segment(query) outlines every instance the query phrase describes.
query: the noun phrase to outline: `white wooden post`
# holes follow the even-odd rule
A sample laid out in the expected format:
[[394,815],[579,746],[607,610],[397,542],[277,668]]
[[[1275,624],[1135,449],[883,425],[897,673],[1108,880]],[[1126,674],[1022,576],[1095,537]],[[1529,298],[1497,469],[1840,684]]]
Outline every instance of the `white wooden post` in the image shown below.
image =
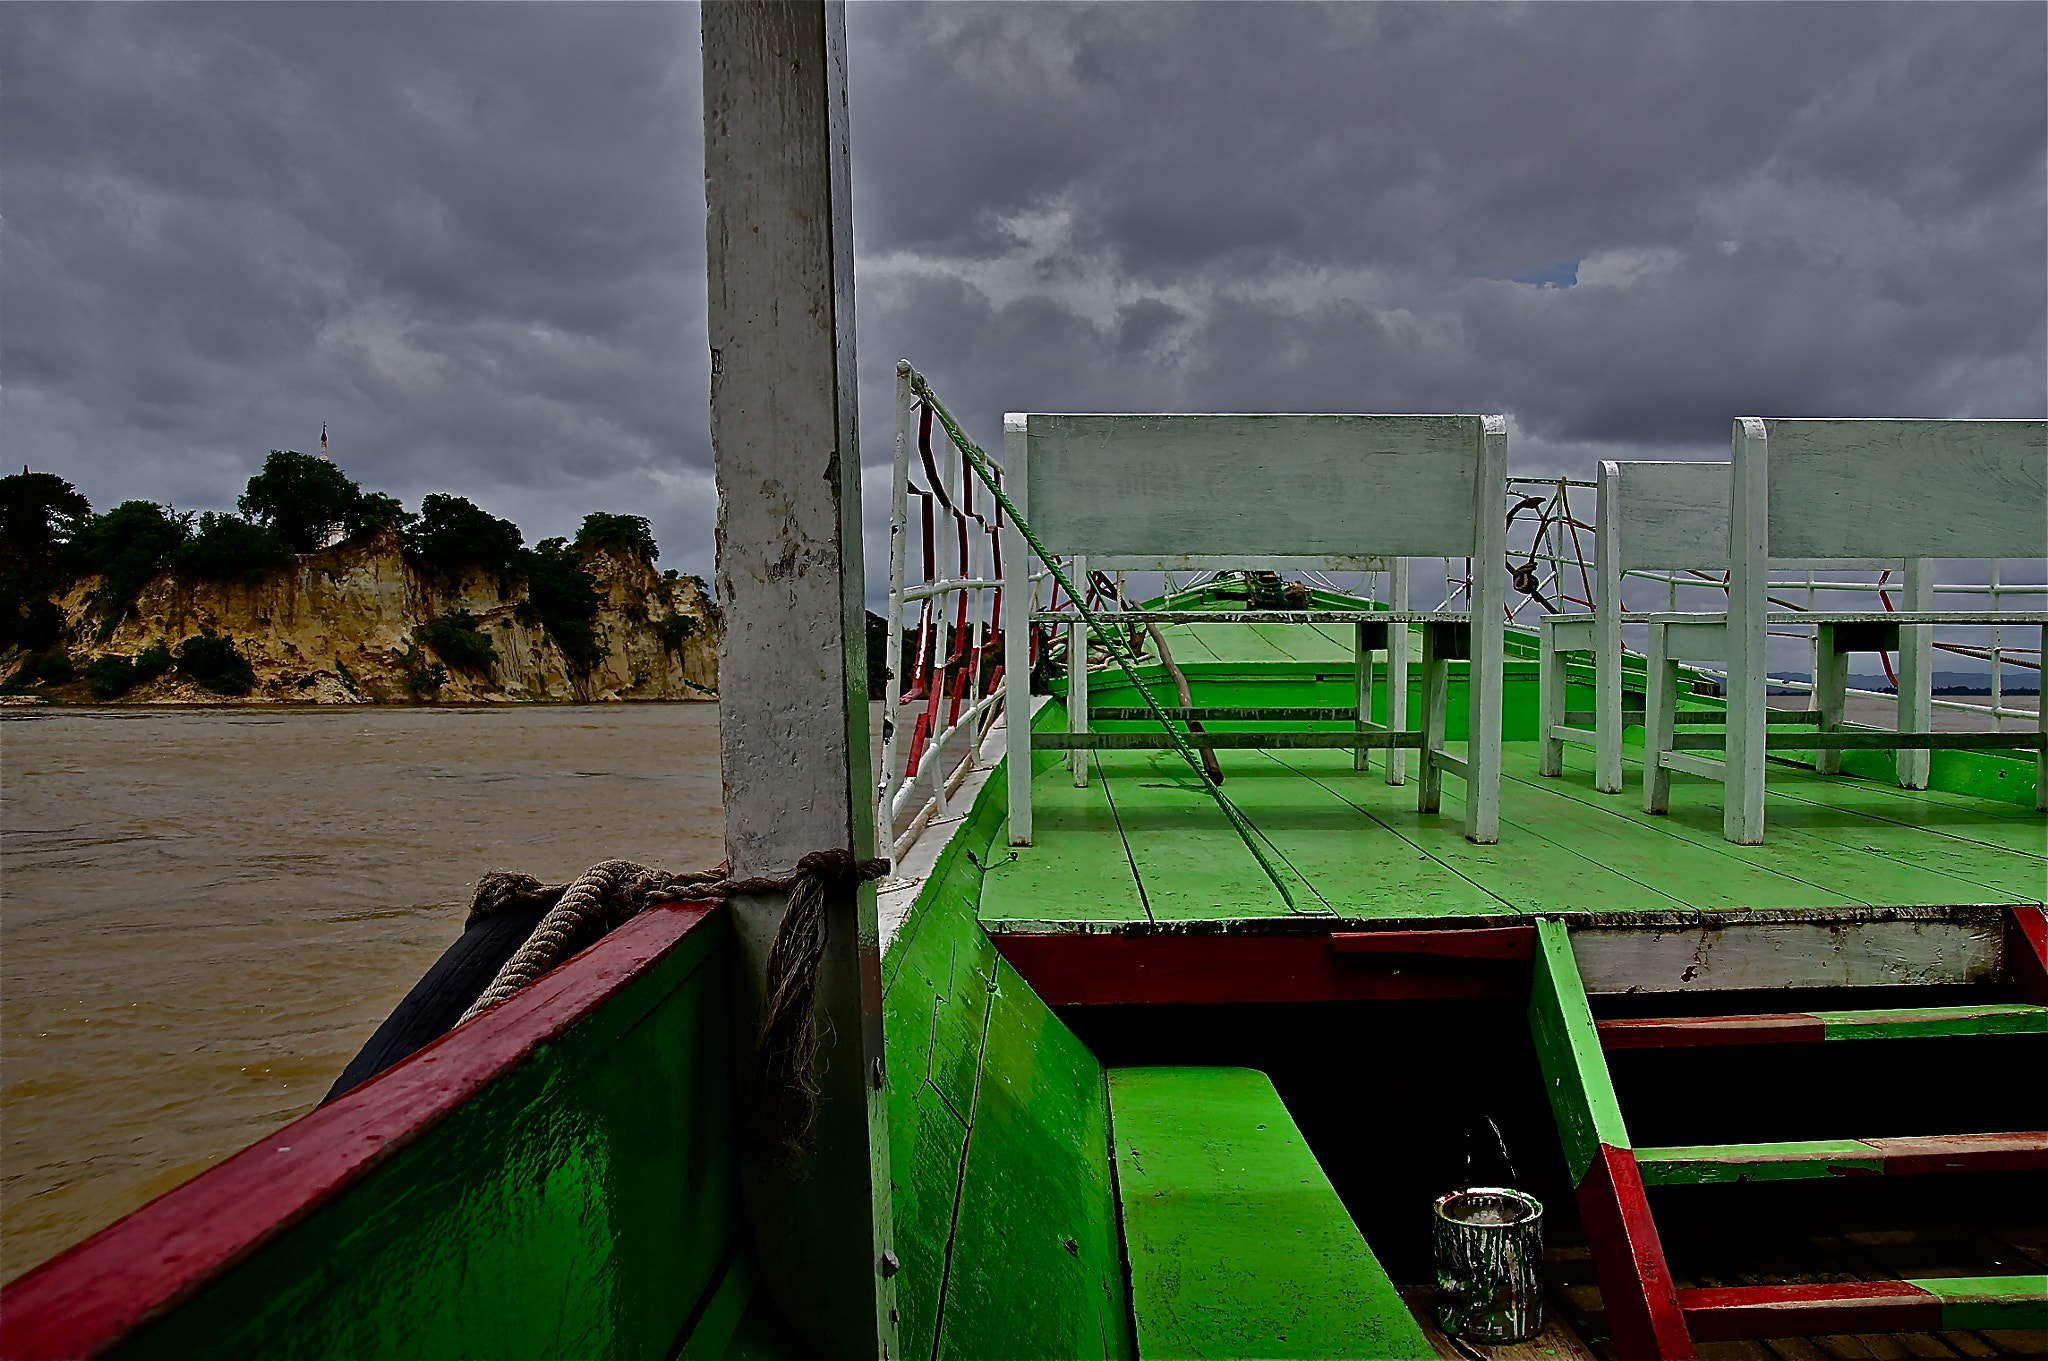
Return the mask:
[[1555,735],[1557,728],[1563,724],[1566,711],[1567,680],[1564,656],[1558,651],[1555,616],[1546,614],[1539,619],[1538,775],[1558,778],[1563,772],[1563,741]]
[[[1369,645],[1368,635],[1369,623],[1361,622],[1354,626],[1354,661],[1356,726],[1362,733],[1372,725],[1374,648]],[[1354,748],[1354,769],[1360,771],[1369,770],[1369,748]],[[1388,648],[1391,649],[1392,630],[1396,625],[1382,624],[1381,628],[1386,631]]]
[[1667,656],[1668,638],[1665,624],[1651,623],[1646,642],[1646,699],[1643,791],[1645,812],[1664,815],[1669,809],[1670,770],[1663,762],[1664,753],[1669,750],[1673,735],[1678,677],[1677,665]]
[[[1931,687],[1932,627],[1927,625],[1905,625],[1900,627],[1896,726],[1899,731],[1922,733],[1932,731]],[[1910,558],[1905,565],[1904,611],[1925,613],[1933,609],[1933,563],[1927,558]],[[1931,769],[1931,750],[1896,750],[1895,765],[1899,786],[1909,789],[1926,789]]]
[[1466,785],[1466,839],[1482,845],[1499,841],[1504,671],[1505,557],[1505,525],[1502,492],[1506,477],[1508,440],[1505,416],[1487,416],[1482,419],[1483,450],[1475,496],[1476,531],[1472,572]]
[[[1089,633],[1085,624],[1077,623],[1068,626],[1068,731],[1075,733],[1089,732],[1088,649]],[[1074,787],[1087,787],[1089,751],[1076,749],[1069,753],[1069,767]],[[1085,593],[1089,588],[1086,555],[1074,555],[1069,560],[1069,579]]]
[[[1031,719],[1030,612],[1035,602],[1029,547],[1016,523],[1006,517],[1002,531],[1006,577],[1004,593],[1006,769],[1010,845],[1031,845],[1033,833],[1031,801],[1032,758],[1030,744]],[[1004,421],[1004,488],[1016,510],[1028,517],[1028,453],[1025,417],[1010,413]]]
[[[720,651],[722,757],[727,851],[734,876],[786,875],[808,851],[845,848],[861,859],[873,854],[857,427],[844,15],[840,5],[735,0],[701,8],[713,438],[720,499],[717,578],[726,627]],[[793,1167],[753,1150],[742,1156],[744,1201],[765,1291],[810,1353],[832,1358],[896,1357],[895,1288],[883,1059],[879,943],[872,884],[828,903],[828,938],[817,989],[821,1046],[816,1148]],[[729,904],[739,956],[737,1054],[748,1063],[761,1020],[768,953],[787,907],[781,895],[738,896]]]
[[[1394,731],[1407,731],[1409,702],[1409,647],[1410,625],[1404,622],[1389,625],[1387,727]],[[1392,559],[1389,574],[1390,607],[1395,613],[1410,609],[1409,560],[1403,556]],[[1392,787],[1406,782],[1407,749],[1389,748],[1385,754],[1385,782]]]
[[1428,815],[1440,810],[1442,770],[1436,759],[1442,748],[1447,719],[1449,662],[1438,657],[1438,624],[1425,624],[1422,631],[1420,663],[1423,687],[1422,745],[1418,761],[1417,811]]
[[1596,655],[1596,732],[1595,789],[1604,793],[1620,793],[1623,783],[1622,720],[1624,676],[1621,616],[1623,609],[1620,472],[1615,462],[1603,461],[1600,468],[1596,518],[1597,588],[1595,605]]
[[1768,527],[1768,430],[1762,418],[1739,418],[1734,424],[1729,553],[1731,566],[1727,643],[1727,736],[1724,800],[1724,838],[1738,844],[1760,844],[1764,837],[1765,750],[1768,642],[1767,631],[1767,584],[1770,554]]
[[[1816,626],[1810,707],[1818,716],[1816,731],[1823,733],[1839,731],[1844,717],[1848,656],[1839,650],[1836,639],[1837,625],[1823,623]],[[1840,750],[1820,749],[1815,752],[1815,769],[1820,774],[1838,774],[1841,764]]]

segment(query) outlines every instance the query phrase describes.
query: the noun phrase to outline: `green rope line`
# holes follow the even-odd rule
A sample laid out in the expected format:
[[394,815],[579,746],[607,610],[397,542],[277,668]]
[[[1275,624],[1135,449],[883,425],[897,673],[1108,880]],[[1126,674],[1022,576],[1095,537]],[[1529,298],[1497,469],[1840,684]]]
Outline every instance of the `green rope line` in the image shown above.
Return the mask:
[[1168,717],[1163,707],[1137,675],[1136,662],[1120,634],[1086,606],[1084,597],[1045,547],[1003,490],[984,452],[968,438],[930,389],[922,375],[912,370],[909,376],[912,389],[938,417],[948,435],[1058,584],[1065,589],[1090,632],[1104,645],[1165,732],[1202,787],[1210,793],[1232,827],[1272,883],[1290,911],[1300,911],[1282,875],[1258,843],[1259,836],[1243,813],[1208,777],[1198,754]]

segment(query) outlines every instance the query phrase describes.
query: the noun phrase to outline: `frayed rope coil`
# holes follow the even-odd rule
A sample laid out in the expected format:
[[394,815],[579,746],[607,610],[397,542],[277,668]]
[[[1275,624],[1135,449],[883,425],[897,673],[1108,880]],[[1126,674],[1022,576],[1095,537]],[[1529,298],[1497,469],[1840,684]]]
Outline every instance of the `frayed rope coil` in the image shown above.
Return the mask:
[[602,861],[568,884],[549,886],[521,873],[493,872],[479,882],[466,925],[507,909],[545,905],[548,909],[527,940],[462,1017],[463,1022],[495,1006],[554,966],[574,939],[605,934],[653,903],[721,899],[744,894],[788,894],[788,904],[768,958],[766,1015],[751,1064],[749,1102],[753,1135],[784,1157],[811,1149],[819,1094],[815,1070],[819,1039],[814,1004],[827,934],[827,904],[833,892],[847,892],[888,872],[887,859],[859,861],[847,850],[825,850],[804,855],[791,876],[726,879],[715,870],[677,874],[622,860]]

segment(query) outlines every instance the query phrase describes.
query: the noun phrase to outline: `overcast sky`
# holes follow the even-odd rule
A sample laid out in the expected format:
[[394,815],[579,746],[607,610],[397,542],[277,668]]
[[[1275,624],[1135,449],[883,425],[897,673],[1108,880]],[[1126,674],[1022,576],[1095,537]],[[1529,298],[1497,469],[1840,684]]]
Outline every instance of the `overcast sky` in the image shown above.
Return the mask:
[[[894,359],[912,357],[983,442],[996,442],[1003,409],[1506,411],[1516,469],[1588,473],[1595,458],[1722,456],[1735,414],[2038,417],[2048,413],[2047,7],[2034,3],[1869,5],[855,5],[849,10],[859,328],[870,526],[884,502]],[[68,476],[101,507],[132,497],[224,509],[273,446],[313,450],[326,420],[336,460],[368,487],[402,496],[454,491],[518,522],[533,542],[602,509],[650,515],[670,566],[708,574],[714,506],[707,432],[699,61],[694,8],[676,5],[0,5],[0,187],[5,459]]]

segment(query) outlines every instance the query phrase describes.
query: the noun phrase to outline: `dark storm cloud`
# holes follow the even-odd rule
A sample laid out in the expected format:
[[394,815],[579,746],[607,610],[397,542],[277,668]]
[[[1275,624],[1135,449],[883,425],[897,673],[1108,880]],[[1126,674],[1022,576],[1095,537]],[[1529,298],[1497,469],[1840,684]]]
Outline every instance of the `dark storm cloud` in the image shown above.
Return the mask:
[[1501,409],[1515,416],[1525,457],[1582,467],[1596,445],[1709,451],[1737,413],[2040,416],[2044,407],[2044,14],[2023,5],[962,6],[855,9],[855,109],[868,345],[911,354],[991,432],[1002,408]]
[[710,513],[704,404],[701,151],[695,11],[673,6],[9,6],[3,11],[9,455],[70,475],[99,503],[137,495],[197,506],[228,504],[269,447],[314,448],[322,419],[331,423],[336,459],[366,484],[416,499],[438,489],[465,493],[538,534],[566,532],[589,509],[652,512],[677,558],[705,565]]
[[[1508,411],[1521,468],[1578,469],[1615,450],[1713,454],[1737,413],[2037,416],[2043,413],[2047,10],[2038,5],[858,5],[848,10],[870,530],[882,512],[893,359],[913,357],[985,440],[1008,408]],[[405,496],[459,490],[538,534],[567,532],[591,508],[650,513],[675,565],[709,566],[697,17],[687,6],[0,6],[6,456],[65,473],[102,504],[130,496],[223,506],[271,446],[310,448],[330,420],[337,459],[367,484]]]

